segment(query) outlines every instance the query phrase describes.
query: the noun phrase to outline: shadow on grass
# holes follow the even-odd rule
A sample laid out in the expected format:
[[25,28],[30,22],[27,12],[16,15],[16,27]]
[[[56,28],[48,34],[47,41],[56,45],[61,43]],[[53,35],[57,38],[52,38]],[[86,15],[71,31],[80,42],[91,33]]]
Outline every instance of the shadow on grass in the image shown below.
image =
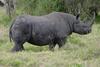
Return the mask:
[[37,46],[30,44],[28,44],[28,43],[24,45],[25,49],[25,51],[29,51],[36,52],[48,51],[48,46]]

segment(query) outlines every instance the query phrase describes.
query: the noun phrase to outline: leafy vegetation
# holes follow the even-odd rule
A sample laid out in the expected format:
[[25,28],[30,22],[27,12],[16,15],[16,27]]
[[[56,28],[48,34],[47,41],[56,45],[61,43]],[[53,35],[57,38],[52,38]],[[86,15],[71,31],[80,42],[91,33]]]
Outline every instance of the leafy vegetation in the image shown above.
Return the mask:
[[[64,11],[64,5],[61,0],[29,0],[31,1],[27,0],[20,0],[22,1],[18,0],[17,9],[21,11],[21,13],[25,13],[33,15],[43,15],[49,13],[53,11]],[[18,11],[17,13],[19,13]],[[21,6],[23,7],[20,7]]]
[[17,6],[16,4],[17,8],[16,6],[18,12],[17,13],[17,14],[21,13],[22,15],[22,13],[34,15],[42,15],[47,14],[53,11],[57,11],[70,13],[76,15],[78,12],[79,9],[81,11],[81,15],[82,17],[86,17],[86,14],[88,16],[91,10],[90,8],[94,9],[98,12],[100,6],[100,2],[97,0],[69,0],[71,1],[67,0],[29,0],[31,1],[27,0],[20,0],[22,1],[18,0],[17,1]]

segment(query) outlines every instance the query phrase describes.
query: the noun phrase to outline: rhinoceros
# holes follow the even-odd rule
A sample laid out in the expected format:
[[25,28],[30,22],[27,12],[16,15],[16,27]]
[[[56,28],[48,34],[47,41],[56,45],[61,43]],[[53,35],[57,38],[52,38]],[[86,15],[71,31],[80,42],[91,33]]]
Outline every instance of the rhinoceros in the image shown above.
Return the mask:
[[52,50],[53,51],[55,46],[58,45],[60,49],[64,44],[65,44],[68,37],[69,36],[73,33],[77,33],[81,35],[84,35],[90,33],[91,31],[92,26],[94,22],[95,16],[95,12],[94,14],[92,18],[92,19],[84,21],[81,21],[79,18],[79,14],[76,16],[73,15],[68,13],[58,12],[52,12],[52,13],[45,15],[41,16],[37,16],[25,15],[17,16],[13,21],[9,30],[9,34],[10,40],[12,40],[14,42],[14,46],[12,50],[13,51],[20,51],[24,50],[23,44],[26,42],[33,44],[33,45],[42,46],[48,45],[50,50]]

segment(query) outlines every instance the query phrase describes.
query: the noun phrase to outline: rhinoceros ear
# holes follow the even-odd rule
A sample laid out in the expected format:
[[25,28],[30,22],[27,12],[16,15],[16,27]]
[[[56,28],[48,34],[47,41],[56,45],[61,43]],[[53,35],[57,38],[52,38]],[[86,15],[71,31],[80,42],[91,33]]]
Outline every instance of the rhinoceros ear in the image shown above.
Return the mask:
[[79,19],[79,15],[77,15],[76,17],[77,21]]
[[79,5],[78,14],[76,16],[77,21],[78,20],[80,16],[80,3]]
[[76,16],[77,21],[78,20],[80,16],[80,14],[79,14],[77,15]]

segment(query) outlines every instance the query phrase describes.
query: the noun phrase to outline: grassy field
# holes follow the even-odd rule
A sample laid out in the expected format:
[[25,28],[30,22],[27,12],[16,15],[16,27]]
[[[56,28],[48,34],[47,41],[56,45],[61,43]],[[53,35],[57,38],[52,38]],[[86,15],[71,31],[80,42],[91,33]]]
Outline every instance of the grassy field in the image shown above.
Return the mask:
[[[0,10],[0,67],[100,67],[100,24],[94,24],[92,31],[93,32],[87,35],[82,36],[74,33],[74,34],[70,36],[67,43],[66,43],[64,48],[60,50],[57,49],[57,45],[54,52],[52,52],[48,50],[48,46],[38,47],[39,46],[34,46],[30,44],[26,43],[24,44],[25,50],[25,51],[14,53],[10,52],[10,51],[13,46],[13,42],[12,44],[9,40],[8,33],[10,22],[9,24],[9,19],[7,18],[5,12],[4,14],[4,10]],[[98,23],[100,18],[98,16],[97,21]]]

